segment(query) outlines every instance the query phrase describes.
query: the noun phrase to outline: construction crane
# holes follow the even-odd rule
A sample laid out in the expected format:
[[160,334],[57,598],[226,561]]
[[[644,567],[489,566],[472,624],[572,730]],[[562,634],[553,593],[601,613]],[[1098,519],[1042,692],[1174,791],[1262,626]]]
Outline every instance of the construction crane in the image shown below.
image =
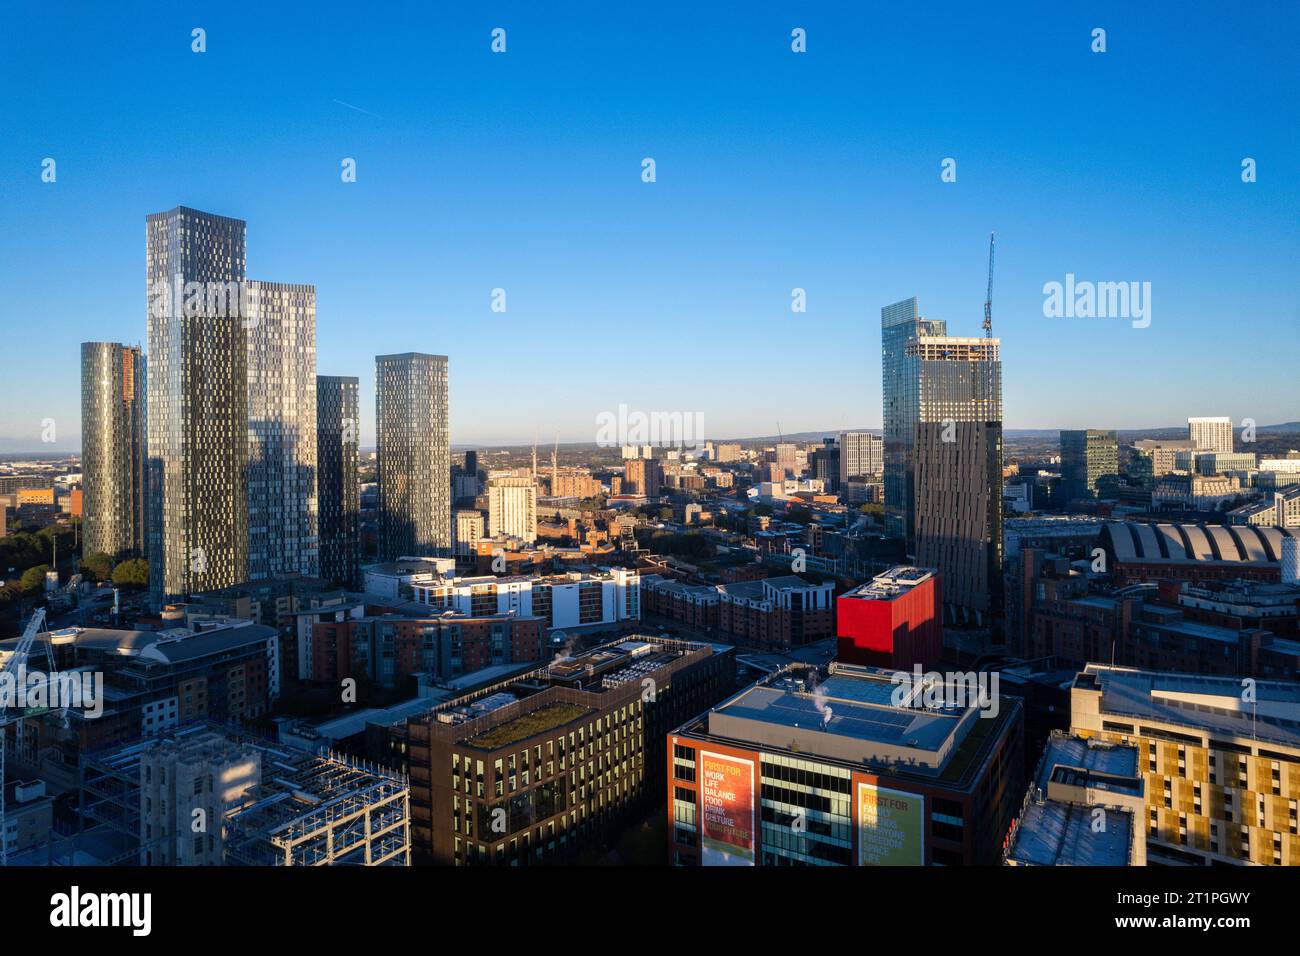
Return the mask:
[[995,234],[991,232],[989,246],[987,288],[984,309],[983,330],[986,338],[992,338],[992,320],[991,316],[994,264]]
[[[994,267],[995,234],[991,231],[989,245],[987,286],[984,307],[983,332],[986,340],[992,339],[992,298]],[[995,395],[996,384],[994,364],[991,358],[992,345],[991,340],[988,344],[988,355],[986,355],[986,388],[985,399],[987,404],[988,418],[996,412]]]
[[[15,650],[0,662],[0,687],[7,682],[2,679],[7,675],[11,678],[11,685],[16,690],[23,679],[23,673],[31,648],[45,619],[45,610],[39,607],[33,614],[17,643]],[[7,725],[13,721],[17,730],[16,745],[21,747],[22,717],[19,716],[11,721],[7,712],[9,702],[0,699],[0,866],[7,866],[7,841],[5,837],[5,753],[7,749]],[[50,651],[47,642],[46,651],[48,657]]]

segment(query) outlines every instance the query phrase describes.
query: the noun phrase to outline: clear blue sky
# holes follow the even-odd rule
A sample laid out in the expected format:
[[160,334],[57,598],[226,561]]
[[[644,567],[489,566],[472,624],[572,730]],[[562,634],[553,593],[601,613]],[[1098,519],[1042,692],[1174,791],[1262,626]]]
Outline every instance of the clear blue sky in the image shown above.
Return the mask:
[[[1299,418],[1300,114],[1296,4],[960,4],[754,4],[328,4],[261,4],[11,5],[0,42],[0,450],[40,448],[41,419],[57,420],[60,448],[79,445],[79,342],[145,340],[144,215],[182,204],[247,220],[249,277],[317,285],[319,372],[361,376],[363,443],[373,440],[373,355],[414,350],[450,355],[453,442],[594,441],[596,414],[618,408],[703,412],[707,435],[733,436],[881,424],[879,307],[913,294],[955,334],[979,335],[989,230],[998,231],[994,329],[1002,337],[1008,427],[1141,427],[1217,413],[1269,423]],[[1152,326],[1138,330],[1122,319],[1044,319],[1042,286],[1070,272],[1085,280],[1152,282]],[[507,54],[489,52],[490,30],[507,29]],[[358,183],[340,182],[341,158],[357,159]],[[808,312],[790,313],[791,288],[807,289]],[[492,288],[507,289],[508,313],[489,311]],[[790,52],[792,28],[807,29],[808,53]],[[1092,27],[1107,29],[1107,53],[1090,52]],[[206,28],[208,52],[192,54],[190,30]],[[1240,162],[1257,159],[1258,183],[1241,183]],[[41,183],[42,158],[57,159],[57,183]],[[939,181],[943,158],[957,159],[957,183]],[[656,159],[658,182],[641,183],[641,159]]]

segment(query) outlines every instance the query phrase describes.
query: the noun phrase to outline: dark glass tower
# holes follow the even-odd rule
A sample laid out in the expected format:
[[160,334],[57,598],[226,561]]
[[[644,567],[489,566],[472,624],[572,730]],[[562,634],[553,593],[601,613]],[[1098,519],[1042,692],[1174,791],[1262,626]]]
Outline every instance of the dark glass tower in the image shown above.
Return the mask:
[[316,411],[320,547],[320,578],[353,590],[360,588],[359,503],[358,379],[354,377],[316,376]]

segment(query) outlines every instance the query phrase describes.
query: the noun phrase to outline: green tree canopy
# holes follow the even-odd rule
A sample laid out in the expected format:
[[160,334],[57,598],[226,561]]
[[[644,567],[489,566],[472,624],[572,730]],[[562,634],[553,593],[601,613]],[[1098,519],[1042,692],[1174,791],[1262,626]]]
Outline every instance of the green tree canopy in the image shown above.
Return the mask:
[[106,581],[110,579],[112,571],[112,558],[104,552],[93,552],[84,556],[79,564],[83,575],[92,576],[98,581]]
[[112,581],[115,586],[123,588],[142,588],[148,585],[149,571],[148,561],[137,558],[126,560],[117,564],[112,573]]
[[45,575],[52,569],[46,564],[41,564],[32,567],[23,572],[20,581],[20,586],[24,594],[37,594],[43,590],[45,582]]

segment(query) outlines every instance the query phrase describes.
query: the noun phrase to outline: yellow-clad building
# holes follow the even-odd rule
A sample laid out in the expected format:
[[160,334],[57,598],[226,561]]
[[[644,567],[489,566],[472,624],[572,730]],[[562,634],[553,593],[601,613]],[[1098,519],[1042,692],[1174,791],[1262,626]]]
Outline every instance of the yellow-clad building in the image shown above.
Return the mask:
[[1138,746],[1140,770],[1145,778],[1148,859],[1153,863],[1300,865],[1300,825],[1296,807],[1300,794],[1300,684],[1231,677],[1203,676],[1090,664],[1076,677],[1071,696],[1071,729],[1074,734]]

